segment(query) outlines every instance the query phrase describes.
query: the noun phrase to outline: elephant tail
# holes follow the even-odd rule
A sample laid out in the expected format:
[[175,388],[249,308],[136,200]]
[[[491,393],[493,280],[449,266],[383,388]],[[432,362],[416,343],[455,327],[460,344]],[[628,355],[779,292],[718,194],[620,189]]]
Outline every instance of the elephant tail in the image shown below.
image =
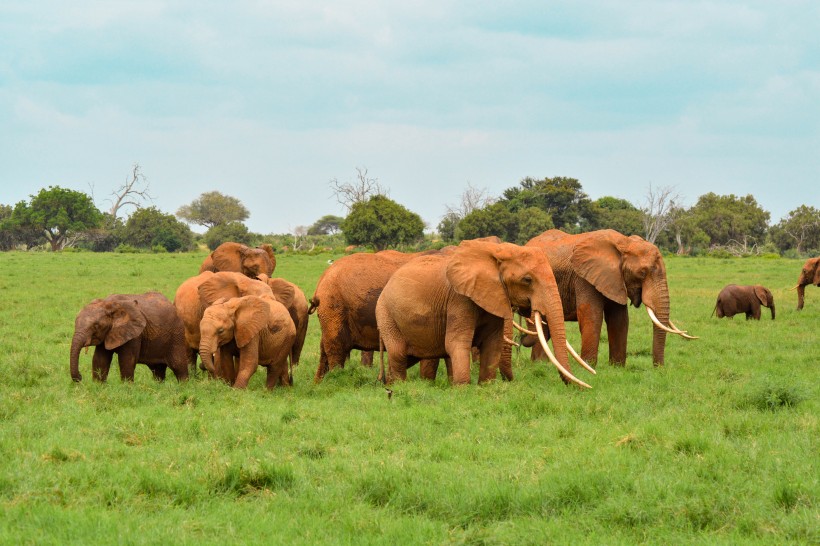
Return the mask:
[[714,316],[720,303],[720,299],[719,297],[716,301],[715,305],[710,316],[710,318]]
[[310,306],[308,310],[308,314],[310,315],[314,313],[318,307],[320,303],[318,296],[314,295],[312,299],[310,300],[309,300],[311,305]]
[[379,354],[380,358],[379,379],[385,386],[387,383],[387,379],[385,371],[384,362],[384,344],[382,339],[380,335],[379,340]]

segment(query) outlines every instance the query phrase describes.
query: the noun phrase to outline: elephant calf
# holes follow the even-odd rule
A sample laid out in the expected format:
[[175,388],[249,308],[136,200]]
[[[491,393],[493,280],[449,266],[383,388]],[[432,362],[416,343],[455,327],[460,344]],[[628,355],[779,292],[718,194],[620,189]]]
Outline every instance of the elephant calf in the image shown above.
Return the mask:
[[730,284],[723,288],[718,296],[713,313],[719,318],[728,317],[732,318],[736,314],[745,313],[747,319],[752,318],[760,321],[761,314],[760,305],[770,308],[772,321],[775,319],[775,306],[772,294],[770,290],[760,285],[740,285]]
[[70,352],[70,371],[73,381],[81,381],[82,377],[79,371],[79,358],[82,347],[95,346],[92,362],[93,377],[97,380],[106,381],[113,355],[117,353],[121,377],[124,380],[133,381],[136,363],[142,363],[148,365],[156,379],[163,380],[169,366],[179,381],[188,379],[188,361],[183,324],[171,302],[157,291],[132,295],[116,294],[103,299],[95,299],[85,306],[76,317]]

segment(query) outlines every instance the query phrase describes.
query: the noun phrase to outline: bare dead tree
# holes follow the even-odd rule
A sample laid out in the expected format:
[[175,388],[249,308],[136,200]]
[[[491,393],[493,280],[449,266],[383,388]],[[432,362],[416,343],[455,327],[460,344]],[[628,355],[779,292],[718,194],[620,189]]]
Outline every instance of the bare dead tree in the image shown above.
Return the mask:
[[356,167],[357,174],[355,182],[348,182],[342,183],[338,179],[334,178],[330,180],[331,189],[338,203],[344,206],[349,213],[355,203],[363,202],[376,195],[388,195],[387,190],[380,185],[377,178],[368,177],[368,170],[363,167]]
[[674,186],[666,186],[654,189],[650,183],[643,206],[640,209],[642,213],[642,218],[646,242],[647,241],[654,244],[658,236],[668,227],[674,222],[675,217],[673,212],[681,200],[680,196],[675,190]]
[[112,205],[108,212],[112,218],[116,218],[120,210],[128,206],[140,207],[144,201],[153,201],[154,197],[149,192],[149,184],[142,172],[139,164],[135,163],[132,168],[132,172],[126,178],[124,183],[117,190],[113,191],[111,199]]
[[488,194],[487,188],[476,188],[469,181],[467,187],[460,197],[460,201],[455,205],[446,205],[447,215],[452,215],[456,216],[460,219],[465,217],[473,211],[484,208],[494,203],[495,199]]

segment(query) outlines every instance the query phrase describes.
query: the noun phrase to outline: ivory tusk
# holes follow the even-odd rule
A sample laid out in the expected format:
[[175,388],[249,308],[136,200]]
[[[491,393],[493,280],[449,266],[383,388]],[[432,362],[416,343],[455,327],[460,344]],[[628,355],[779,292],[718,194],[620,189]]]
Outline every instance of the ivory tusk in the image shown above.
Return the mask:
[[659,328],[669,333],[678,334],[679,332],[668,327],[662,324],[657,317],[654,312],[651,308],[647,306],[646,308],[649,316],[653,323]]
[[510,339],[506,336],[503,337],[503,338],[505,342],[516,347],[520,347],[520,344]]
[[574,349],[568,341],[566,341],[566,344],[568,351],[579,364],[590,372],[594,375],[597,375],[597,371],[593,368],[582,359]]
[[788,289],[788,290],[792,291],[790,290],[796,290],[800,285],[798,284],[793,287]]
[[540,313],[535,312],[535,325],[539,339],[549,359],[562,375],[571,381],[586,388],[592,388],[590,385],[580,380],[573,375],[559,363],[552,352],[548,347],[541,323],[541,318]]
[[698,338],[700,337],[696,336],[689,335],[687,331],[679,329],[676,325],[673,324],[671,320],[669,322],[672,327],[679,331],[679,335],[684,338],[687,339],[700,339]]
[[520,331],[521,332],[530,335],[536,336],[537,334],[536,332],[528,330],[519,325],[516,321],[513,321],[512,323],[514,327]]

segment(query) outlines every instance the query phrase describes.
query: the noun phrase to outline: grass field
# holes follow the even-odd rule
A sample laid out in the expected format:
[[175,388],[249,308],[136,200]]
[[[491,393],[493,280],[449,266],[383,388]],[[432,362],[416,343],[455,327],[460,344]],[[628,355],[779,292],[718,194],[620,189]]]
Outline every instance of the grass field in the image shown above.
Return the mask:
[[[674,322],[702,339],[668,338],[665,368],[652,368],[651,325],[643,309],[632,309],[628,364],[624,369],[601,364],[595,377],[573,368],[595,388],[585,392],[561,384],[554,369],[531,363],[526,353],[515,354],[515,382],[452,388],[442,376],[434,385],[415,379],[395,386],[391,400],[375,381],[376,370],[358,366],[358,353],[344,370],[333,371],[320,386],[311,383],[318,357],[319,325],[314,315],[294,388],[265,391],[263,372],[256,373],[247,392],[237,392],[200,374],[185,384],[153,382],[146,366],[138,366],[135,384],[121,384],[115,365],[108,384],[90,382],[90,353],[80,359],[85,381],[75,385],[69,377],[69,346],[75,314],[92,298],[157,289],[172,298],[179,283],[197,272],[204,254],[1,253],[0,268],[0,543],[5,544],[318,544],[539,544],[820,543],[820,333],[820,289],[807,287],[805,309],[797,313],[794,286],[802,260],[667,258]],[[709,318],[719,289],[729,282],[770,286],[777,306],[777,320],[747,321]],[[330,256],[279,256],[276,274],[299,284],[309,297]],[[580,345],[576,326],[567,328],[576,347]]]

